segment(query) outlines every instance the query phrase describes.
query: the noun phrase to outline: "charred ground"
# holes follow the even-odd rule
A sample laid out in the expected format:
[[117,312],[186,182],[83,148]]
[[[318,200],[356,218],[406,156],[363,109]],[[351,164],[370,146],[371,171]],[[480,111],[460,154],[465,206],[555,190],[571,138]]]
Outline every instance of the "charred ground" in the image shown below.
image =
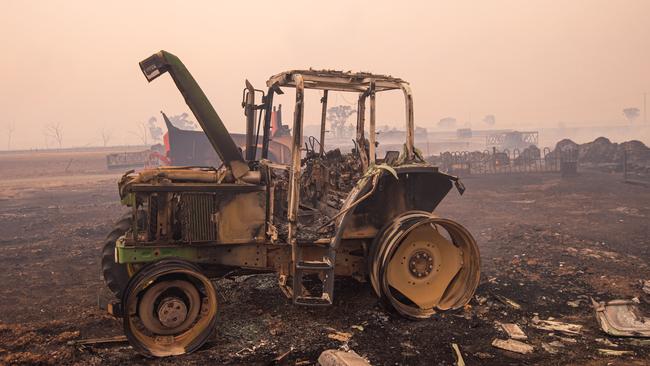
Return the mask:
[[[648,239],[650,235],[650,188],[622,183],[621,175],[583,170],[578,177],[563,180],[556,174],[503,175],[464,179],[468,192],[461,198],[453,191],[440,207],[440,215],[464,222],[477,239],[482,252],[482,280],[476,296],[465,309],[421,322],[406,321],[383,310],[368,285],[349,280],[338,281],[334,307],[314,309],[293,306],[279,292],[273,275],[233,276],[216,281],[221,301],[218,327],[211,342],[193,355],[147,361],[123,343],[104,346],[75,346],[67,343],[78,339],[121,335],[121,324],[97,307],[97,292],[103,285],[99,275],[99,256],[103,238],[123,212],[116,190],[116,174],[103,171],[103,155],[88,153],[48,153],[36,159],[14,154],[0,154],[0,170],[12,172],[0,178],[0,264],[0,362],[8,364],[121,364],[129,362],[143,364],[267,364],[291,349],[282,362],[312,364],[323,349],[341,347],[344,343],[377,365],[394,364],[425,365],[455,363],[450,343],[458,343],[467,364],[643,364],[650,355],[650,344],[637,340],[607,337],[597,325],[589,299],[604,300],[639,297],[643,311],[650,315],[649,299],[641,290],[640,280],[650,279]],[[524,329],[536,351],[528,356],[495,349],[490,344],[494,338],[506,338],[495,322],[516,322]],[[569,337],[529,326],[534,315],[584,325],[581,336]],[[615,343],[618,349],[634,351],[635,355],[615,358],[599,355],[597,348],[612,348],[596,341],[605,338]],[[543,350],[540,343],[558,340],[566,345],[553,355]],[[521,304],[517,310],[497,300],[500,295]],[[577,308],[566,304],[578,300]]]

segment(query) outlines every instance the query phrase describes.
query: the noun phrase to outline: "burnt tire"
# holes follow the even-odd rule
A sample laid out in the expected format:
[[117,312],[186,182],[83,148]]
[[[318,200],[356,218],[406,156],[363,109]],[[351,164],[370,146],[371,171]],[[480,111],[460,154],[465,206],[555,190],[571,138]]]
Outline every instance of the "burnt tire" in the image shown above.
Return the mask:
[[380,231],[369,251],[368,261],[370,281],[376,293],[383,302],[402,316],[411,319],[427,319],[439,312],[461,308],[470,301],[478,285],[480,277],[480,253],[475,240],[467,229],[454,221],[420,211],[408,211],[398,216]]
[[132,227],[132,214],[129,213],[116,222],[112,231],[108,234],[103,246],[102,251],[101,266],[103,279],[106,285],[109,289],[117,298],[121,298],[122,294],[128,283],[129,279],[129,275],[126,264],[120,264],[115,262],[115,253],[116,241],[126,233]]
[[[167,258],[146,265],[133,275],[123,293],[121,300],[124,309],[123,320],[124,333],[134,350],[147,357],[161,357],[174,356],[192,352],[204,345],[214,331],[217,319],[217,298],[216,289],[208,277],[204,275],[199,267],[192,263],[183,260]],[[160,312],[166,307],[165,302],[178,304],[173,307],[179,312],[171,318]],[[178,323],[176,316],[183,317]]]

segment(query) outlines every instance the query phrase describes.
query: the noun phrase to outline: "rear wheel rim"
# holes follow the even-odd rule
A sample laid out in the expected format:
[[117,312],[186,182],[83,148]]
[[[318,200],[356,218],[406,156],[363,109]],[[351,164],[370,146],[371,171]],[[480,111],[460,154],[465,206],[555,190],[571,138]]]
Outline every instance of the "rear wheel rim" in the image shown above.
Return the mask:
[[381,232],[370,254],[370,272],[371,282],[377,294],[387,303],[403,316],[416,319],[429,318],[438,311],[459,308],[468,303],[478,285],[480,274],[480,260],[477,245],[469,232],[459,224],[451,220],[435,217],[427,212],[408,212],[397,218]]

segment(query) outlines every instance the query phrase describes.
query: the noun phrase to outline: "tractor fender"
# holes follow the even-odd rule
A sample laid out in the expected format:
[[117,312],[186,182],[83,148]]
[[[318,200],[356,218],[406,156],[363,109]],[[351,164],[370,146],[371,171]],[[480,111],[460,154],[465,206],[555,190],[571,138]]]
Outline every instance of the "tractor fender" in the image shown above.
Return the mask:
[[438,171],[437,167],[426,165],[407,165],[394,167],[392,171],[381,169],[374,174],[380,174],[376,180],[373,174],[366,174],[349,193],[340,211],[344,213],[335,220],[335,234],[331,242],[332,247],[337,248],[345,235],[353,231],[368,234],[358,234],[354,237],[370,239],[387,223],[406,211],[420,211],[433,212],[455,184],[460,194],[464,193],[464,187],[458,178]]

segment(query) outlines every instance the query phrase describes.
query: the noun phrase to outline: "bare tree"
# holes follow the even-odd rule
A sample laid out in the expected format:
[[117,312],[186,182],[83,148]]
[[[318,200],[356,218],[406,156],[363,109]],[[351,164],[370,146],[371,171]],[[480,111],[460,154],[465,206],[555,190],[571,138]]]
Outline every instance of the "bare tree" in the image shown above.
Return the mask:
[[11,122],[7,124],[7,150],[11,150],[11,146],[12,136],[15,130],[15,123],[13,122]]
[[633,107],[629,107],[631,108],[627,108],[623,109],[623,113],[628,120],[628,121],[633,122],[639,117],[640,113],[640,112],[639,108]]
[[102,143],[103,141],[103,146],[106,147],[112,136],[112,131],[108,130],[107,130],[104,128],[102,128],[101,133]]
[[349,117],[357,112],[357,111],[350,106],[344,105],[339,105],[327,109],[327,119],[330,123],[334,138],[344,138],[348,137],[353,134],[354,128],[349,128],[350,126],[346,126],[348,121]]
[[148,127],[146,123],[144,122],[140,122],[142,123],[137,124],[138,128],[136,131],[129,131],[133,134],[139,138],[144,146],[148,146]]
[[199,128],[197,122],[193,121],[188,118],[190,116],[186,113],[183,113],[179,115],[170,116],[169,119],[172,124],[176,127],[183,130],[198,130]]
[[487,125],[491,126],[495,125],[496,119],[495,121],[495,116],[491,114],[487,115],[482,119],[483,123],[487,124]]
[[149,134],[151,138],[153,143],[155,143],[161,141],[163,136],[163,132],[162,128],[158,126],[158,122],[157,118],[152,116],[153,117],[150,117],[147,123],[148,124]]
[[62,148],[63,134],[63,129],[60,122],[55,123],[47,124],[45,132],[46,137],[48,137],[54,139],[57,143],[59,147],[59,149]]

